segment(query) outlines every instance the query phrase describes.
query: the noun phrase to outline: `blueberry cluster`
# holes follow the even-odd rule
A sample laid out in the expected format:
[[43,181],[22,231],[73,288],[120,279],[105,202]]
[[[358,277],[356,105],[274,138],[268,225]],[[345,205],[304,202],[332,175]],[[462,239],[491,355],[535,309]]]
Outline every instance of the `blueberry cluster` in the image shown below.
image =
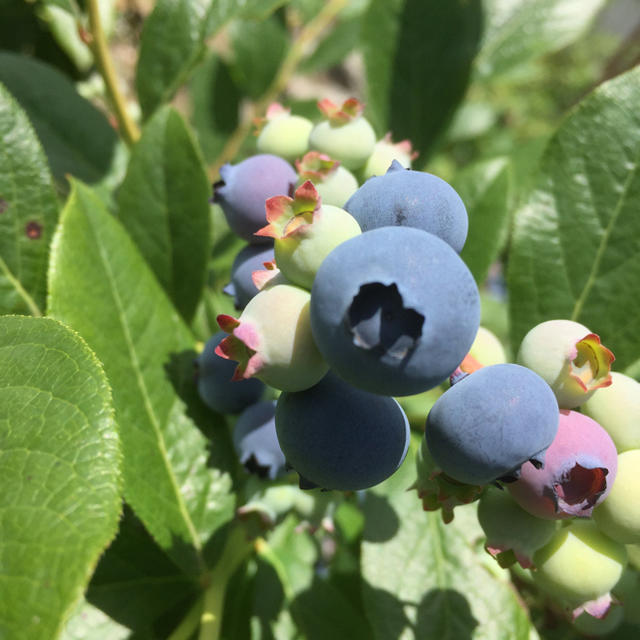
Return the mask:
[[[228,290],[241,314],[217,317],[222,333],[213,337],[201,356],[199,385],[204,399],[216,410],[227,412],[249,406],[238,420],[236,443],[241,461],[251,470],[273,479],[287,465],[298,473],[301,487],[360,491],[389,477],[403,461],[409,445],[409,422],[397,399],[445,387],[428,414],[418,461],[417,488],[426,510],[441,509],[445,522],[452,518],[455,505],[479,499],[479,519],[487,535],[487,549],[504,567],[517,561],[524,567],[536,566],[536,582],[575,611],[603,615],[611,601],[610,592],[625,564],[624,544],[640,542],[640,510],[630,495],[640,484],[639,383],[610,371],[613,355],[588,328],[575,322],[555,320],[539,324],[524,338],[515,363],[508,363],[499,341],[479,324],[481,303],[474,279],[459,255],[466,240],[468,221],[464,204],[450,185],[433,175],[410,169],[411,153],[406,143],[392,145],[388,137],[377,142],[360,104],[352,98],[339,107],[325,100],[318,104],[325,118],[316,125],[276,105],[270,108],[257,140],[259,153],[235,165],[223,166],[213,192],[232,230],[249,243],[235,258]],[[567,569],[578,557],[604,567],[585,576]],[[250,407],[262,396],[263,384],[280,391],[277,402]],[[616,474],[626,477],[614,485]]]

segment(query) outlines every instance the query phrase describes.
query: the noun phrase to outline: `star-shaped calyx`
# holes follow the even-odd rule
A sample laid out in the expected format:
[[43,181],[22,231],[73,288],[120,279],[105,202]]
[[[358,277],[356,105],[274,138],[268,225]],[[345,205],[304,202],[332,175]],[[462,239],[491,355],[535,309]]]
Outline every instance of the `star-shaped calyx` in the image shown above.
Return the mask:
[[615,358],[613,353],[602,344],[597,334],[590,333],[576,343],[572,351],[569,355],[570,362],[569,367],[569,376],[586,392],[609,386],[612,382],[611,375],[611,365]]
[[300,179],[305,180],[310,180],[316,183],[325,181],[327,177],[335,172],[340,164],[340,162],[332,159],[326,154],[321,153],[317,151],[310,151],[304,155],[302,159],[295,162]]
[[221,314],[216,317],[221,329],[230,335],[223,339],[215,349],[215,353],[219,356],[239,363],[235,370],[232,380],[236,381],[250,378],[260,371],[264,364],[262,358],[257,352],[260,343],[258,332],[250,323],[240,321],[229,315]]
[[253,123],[256,128],[253,133],[257,137],[267,123],[279,117],[291,115],[291,109],[284,106],[277,102],[273,102],[269,106],[264,117],[256,117],[253,119]]
[[313,223],[315,217],[320,210],[321,204],[321,199],[312,182],[307,180],[296,190],[293,198],[283,195],[275,196],[267,199],[265,204],[266,212],[266,218],[269,224],[257,231],[254,235],[272,237],[276,239],[282,239],[300,232],[306,227]]
[[361,115],[364,110],[364,104],[355,98],[349,98],[340,106],[335,105],[330,99],[323,99],[317,103],[318,108],[329,122],[333,125],[337,126],[346,124],[350,122]]

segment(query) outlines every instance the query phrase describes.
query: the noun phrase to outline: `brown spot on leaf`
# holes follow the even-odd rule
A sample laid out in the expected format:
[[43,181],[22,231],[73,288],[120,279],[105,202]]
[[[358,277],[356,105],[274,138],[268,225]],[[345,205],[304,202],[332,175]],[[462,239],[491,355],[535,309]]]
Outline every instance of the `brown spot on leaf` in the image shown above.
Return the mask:
[[35,221],[31,221],[26,224],[25,228],[25,232],[28,238],[33,239],[37,239],[41,237],[42,233],[42,225]]
[[9,204],[5,199],[0,197],[0,214],[4,213],[8,210],[9,206]]

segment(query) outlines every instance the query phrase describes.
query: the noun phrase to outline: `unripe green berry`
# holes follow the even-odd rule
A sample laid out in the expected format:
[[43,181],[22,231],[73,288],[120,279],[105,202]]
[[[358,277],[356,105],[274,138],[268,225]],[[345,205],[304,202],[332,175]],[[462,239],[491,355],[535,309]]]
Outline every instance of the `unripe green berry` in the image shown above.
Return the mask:
[[266,120],[257,138],[256,145],[259,152],[277,155],[289,161],[293,161],[306,153],[308,146],[309,135],[313,127],[313,123],[306,118],[296,115],[291,115],[289,110],[274,102],[267,111]]
[[593,518],[601,531],[616,541],[626,544],[640,543],[640,501],[638,497],[640,490],[640,448],[624,452],[618,456],[618,466],[616,479],[607,498],[593,511]]
[[581,406],[582,412],[599,422],[611,436],[619,453],[632,449],[640,449],[640,383],[630,377],[618,372],[611,372],[612,382],[610,386],[600,389]]
[[533,370],[549,384],[555,393],[560,409],[571,409],[580,405],[593,395],[597,389],[611,384],[610,367],[614,359],[613,354],[600,343],[599,337],[582,324],[568,320],[550,320],[537,325],[526,334],[521,344],[516,362]]

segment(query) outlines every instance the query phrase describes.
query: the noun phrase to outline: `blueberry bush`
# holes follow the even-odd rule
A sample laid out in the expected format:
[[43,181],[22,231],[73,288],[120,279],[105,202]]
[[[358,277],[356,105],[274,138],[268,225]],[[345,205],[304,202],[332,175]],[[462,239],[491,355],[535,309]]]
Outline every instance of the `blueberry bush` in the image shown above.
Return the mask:
[[629,0],[1,0],[0,15],[0,634],[1,640],[412,640],[571,640],[584,637],[638,638],[640,630],[640,100],[640,5]]

